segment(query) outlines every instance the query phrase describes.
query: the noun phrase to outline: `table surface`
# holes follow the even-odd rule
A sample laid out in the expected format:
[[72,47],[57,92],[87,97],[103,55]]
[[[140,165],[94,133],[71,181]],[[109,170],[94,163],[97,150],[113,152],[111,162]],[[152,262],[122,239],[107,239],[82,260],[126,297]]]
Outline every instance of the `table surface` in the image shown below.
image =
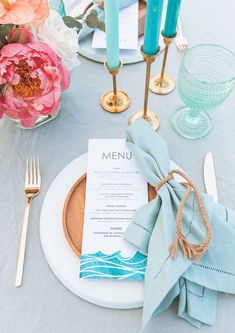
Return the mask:
[[[132,101],[130,109],[121,114],[110,114],[102,110],[99,105],[99,96],[111,86],[111,79],[101,64],[81,58],[81,65],[71,73],[72,77],[71,87],[63,96],[61,112],[57,119],[37,129],[25,131],[19,129],[10,121],[5,119],[0,122],[0,210],[1,214],[0,251],[0,333],[63,333],[67,332],[126,333],[140,333],[142,309],[114,310],[95,306],[75,296],[60,283],[50,269],[42,252],[39,236],[39,221],[41,205],[49,186],[59,171],[75,158],[86,152],[89,138],[124,138],[127,125],[127,120],[131,112],[142,106],[145,67],[143,63],[124,66],[118,77],[118,84],[130,94]],[[235,117],[235,91],[231,94],[224,104],[215,110],[210,111],[213,128],[209,136],[197,141],[189,141],[178,136],[171,127],[169,119],[175,109],[183,105],[176,91],[166,96],[158,96],[150,94],[149,107],[160,115],[161,125],[159,132],[168,144],[172,159],[177,163],[204,189],[202,175],[203,162],[206,152],[213,151],[215,160],[219,197],[221,203],[235,209],[234,193],[235,185],[234,169],[235,165]],[[235,51],[235,41],[234,0],[187,0],[182,3],[182,23],[185,34],[192,45],[203,43],[218,43]],[[20,233],[24,206],[24,197],[23,193],[25,169],[25,160],[27,155],[39,155],[43,180],[41,193],[34,201],[31,209],[23,286],[18,289],[14,288],[14,282]],[[151,321],[144,333],[160,332],[165,333],[191,333],[199,331],[177,317],[174,309],[170,308]],[[226,329],[226,333],[234,332],[235,319],[234,315],[235,299],[233,295],[221,294],[218,301],[216,326],[212,327],[202,326],[201,332],[219,333]],[[182,56],[173,45],[170,50],[167,70],[176,77],[179,63]],[[153,74],[160,70],[162,54],[153,65]]]

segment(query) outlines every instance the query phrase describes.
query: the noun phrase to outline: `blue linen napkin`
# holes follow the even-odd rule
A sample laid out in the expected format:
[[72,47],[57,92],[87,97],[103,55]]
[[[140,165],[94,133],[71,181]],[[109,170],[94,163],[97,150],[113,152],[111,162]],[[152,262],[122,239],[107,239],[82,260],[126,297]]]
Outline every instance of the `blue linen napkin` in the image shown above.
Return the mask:
[[[185,192],[185,188],[173,179],[161,187],[156,198],[137,210],[135,215],[125,234],[125,239],[137,246],[140,251],[148,254],[147,266],[145,276],[145,295],[142,324],[144,328],[150,320],[153,315],[157,315],[170,306],[173,300],[178,296],[178,315],[196,327],[200,327],[202,323],[209,325],[215,325],[217,292],[235,293],[235,256],[233,255],[235,247],[235,212],[218,204],[214,203],[212,197],[203,193],[202,196],[206,210],[211,222],[212,230],[212,240],[206,254],[197,262],[184,257],[180,249],[176,258],[172,258],[169,253],[169,247],[175,237],[176,215],[178,206]],[[149,124],[143,120],[138,120],[127,129],[127,142],[148,182],[154,186],[170,172],[170,160],[167,145],[159,135],[153,131]],[[192,243],[201,243],[205,237],[206,232],[200,218],[199,210],[197,206],[194,192],[192,192],[184,208],[183,226],[182,230],[188,241]]]

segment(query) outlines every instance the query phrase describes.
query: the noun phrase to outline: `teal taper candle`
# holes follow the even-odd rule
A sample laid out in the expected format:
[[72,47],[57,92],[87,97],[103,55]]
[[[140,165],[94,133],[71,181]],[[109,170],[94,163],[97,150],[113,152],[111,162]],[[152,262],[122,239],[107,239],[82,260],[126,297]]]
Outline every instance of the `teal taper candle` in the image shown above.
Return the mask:
[[180,9],[181,1],[182,0],[168,0],[167,10],[165,23],[163,33],[164,37],[171,38],[175,36],[176,35],[178,18]]
[[163,6],[163,0],[148,0],[147,3],[146,19],[145,24],[144,44],[143,49],[144,53],[148,55],[153,55],[157,53],[158,49],[158,44],[160,32],[162,14]]
[[107,61],[107,65],[109,69],[113,69],[119,67],[119,0],[105,0],[104,2],[105,18],[105,25],[106,39]]

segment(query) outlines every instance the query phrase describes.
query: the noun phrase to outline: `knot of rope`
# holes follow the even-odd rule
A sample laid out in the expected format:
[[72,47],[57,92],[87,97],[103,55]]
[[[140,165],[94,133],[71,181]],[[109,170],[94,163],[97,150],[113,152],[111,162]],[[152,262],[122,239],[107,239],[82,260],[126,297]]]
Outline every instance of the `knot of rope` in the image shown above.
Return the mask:
[[[175,169],[170,171],[167,176],[160,181],[155,187],[157,192],[158,192],[160,188],[170,180],[174,178],[173,174],[178,174],[185,179],[186,183],[180,183],[187,189],[179,205],[176,216],[176,236],[172,244],[170,245],[169,250],[171,257],[175,258],[177,256],[179,247],[180,247],[185,257],[194,260],[199,260],[205,253],[209,246],[211,239],[212,235],[212,231],[210,223],[202,198],[200,191],[190,178],[186,175],[183,171]],[[202,220],[205,226],[207,234],[205,240],[200,244],[193,244],[187,241],[187,240],[181,231],[182,226],[183,214],[183,210],[187,200],[192,190],[195,192],[196,199],[200,214]]]

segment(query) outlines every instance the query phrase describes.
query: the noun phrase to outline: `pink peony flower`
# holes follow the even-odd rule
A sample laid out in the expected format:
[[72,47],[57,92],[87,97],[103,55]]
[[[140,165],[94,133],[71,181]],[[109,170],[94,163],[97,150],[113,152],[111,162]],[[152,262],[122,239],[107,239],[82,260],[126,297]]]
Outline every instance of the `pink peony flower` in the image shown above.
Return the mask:
[[43,23],[49,14],[49,7],[48,0],[0,0],[0,24],[8,24],[10,23],[18,25],[26,24],[31,23],[37,26]]
[[12,43],[22,43],[20,44],[34,43],[38,42],[38,41],[35,34],[31,31],[25,28],[15,28],[11,30],[7,37],[7,41],[9,44]]
[[60,99],[61,93],[69,87],[70,79],[70,75],[68,69],[62,64],[60,59],[48,45],[43,43],[31,43],[25,44],[13,43],[3,47],[0,52],[0,85],[4,85],[3,93],[0,97],[0,118],[4,113],[13,119],[19,119],[22,125],[26,127],[32,127],[39,116],[51,114],[55,112],[60,105]]

